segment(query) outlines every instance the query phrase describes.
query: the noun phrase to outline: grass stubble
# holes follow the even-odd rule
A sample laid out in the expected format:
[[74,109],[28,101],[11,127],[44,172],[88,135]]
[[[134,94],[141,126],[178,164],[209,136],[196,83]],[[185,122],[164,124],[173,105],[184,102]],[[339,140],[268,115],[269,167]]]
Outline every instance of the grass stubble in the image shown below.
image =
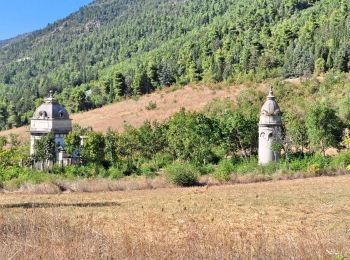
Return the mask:
[[[350,256],[350,176],[326,177],[235,185],[185,188],[168,188],[153,190],[137,190],[114,192],[77,193],[49,195],[37,194],[0,194],[0,259],[7,259],[173,259],[332,259]],[[28,205],[29,201],[37,207],[11,207],[11,205]]]

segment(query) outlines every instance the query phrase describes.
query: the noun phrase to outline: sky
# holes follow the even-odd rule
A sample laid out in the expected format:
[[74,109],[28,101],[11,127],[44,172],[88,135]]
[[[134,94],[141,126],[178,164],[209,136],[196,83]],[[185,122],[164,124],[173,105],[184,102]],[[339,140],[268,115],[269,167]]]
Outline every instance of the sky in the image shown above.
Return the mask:
[[39,29],[44,28],[48,23],[52,23],[59,19],[64,18],[73,12],[77,11],[81,7],[93,1],[91,0],[0,0],[0,40],[8,39],[24,33],[30,32]]

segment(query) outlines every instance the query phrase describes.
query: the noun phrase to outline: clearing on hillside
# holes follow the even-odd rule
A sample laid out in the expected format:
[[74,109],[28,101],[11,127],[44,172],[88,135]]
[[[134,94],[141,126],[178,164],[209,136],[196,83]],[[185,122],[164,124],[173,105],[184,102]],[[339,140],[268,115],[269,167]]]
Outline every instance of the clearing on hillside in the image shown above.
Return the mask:
[[[229,98],[234,100],[243,87],[239,85],[221,88],[212,88],[204,86],[188,86],[176,89],[172,87],[150,94],[142,96],[138,99],[130,99],[85,112],[70,115],[73,122],[78,124],[83,127],[91,127],[96,131],[105,131],[110,127],[115,130],[122,131],[125,123],[128,123],[135,127],[141,126],[146,121],[162,121],[168,118],[172,115],[177,112],[183,107],[189,111],[199,111],[212,100],[218,98]],[[28,130],[28,126],[18,128],[0,132],[0,135],[8,135],[12,133],[18,135],[22,138],[29,138]],[[155,107],[148,108],[150,103],[155,104]]]

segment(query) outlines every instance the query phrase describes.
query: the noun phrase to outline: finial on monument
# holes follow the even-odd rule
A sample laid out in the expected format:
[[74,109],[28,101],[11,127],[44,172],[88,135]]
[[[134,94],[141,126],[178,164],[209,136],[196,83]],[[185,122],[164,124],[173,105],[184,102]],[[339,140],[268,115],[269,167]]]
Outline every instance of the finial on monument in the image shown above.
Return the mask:
[[275,97],[273,91],[273,87],[271,84],[270,86],[268,98],[274,98]]
[[54,94],[53,90],[49,90],[49,94],[48,97],[47,97],[44,99],[45,103],[56,103],[56,100],[53,96],[53,92]]

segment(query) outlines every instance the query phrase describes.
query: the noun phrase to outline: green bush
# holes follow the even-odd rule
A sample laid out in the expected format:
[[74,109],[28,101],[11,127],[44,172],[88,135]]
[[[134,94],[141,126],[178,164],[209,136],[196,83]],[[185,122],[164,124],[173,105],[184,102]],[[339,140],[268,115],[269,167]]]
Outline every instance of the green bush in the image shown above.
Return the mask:
[[177,162],[171,165],[170,165],[165,169],[166,175],[169,181],[174,184],[181,186],[192,186],[196,184],[198,179],[198,170],[192,165],[188,163],[181,163]]
[[108,177],[107,171],[102,166],[95,164],[90,164],[86,166],[69,166],[65,167],[65,175],[68,177],[81,177],[85,178],[100,177]]
[[1,175],[1,179],[4,181],[8,181],[12,179],[18,178],[22,173],[23,175],[23,169],[19,167],[10,167],[6,169],[4,169],[2,170]]
[[238,160],[235,162],[233,172],[237,173],[242,175],[249,174],[256,172],[258,167],[258,163],[257,158],[254,157],[247,160]]
[[154,159],[155,163],[159,169],[171,164],[173,160],[171,155],[167,153],[158,153],[154,156],[153,161]]
[[349,164],[350,166],[350,152],[348,151],[344,151],[333,157],[330,163],[331,168],[333,169],[346,168]]
[[308,167],[308,160],[303,158],[296,158],[292,160],[288,163],[288,166],[289,170],[294,171],[306,171]]
[[54,174],[60,175],[58,174],[64,174],[65,170],[65,167],[61,167],[60,165],[56,164],[54,164],[54,165],[50,171],[51,172]]
[[154,155],[154,157],[150,160],[144,160],[139,168],[139,172],[143,175],[147,177],[151,177],[151,178],[156,176],[158,171],[168,165],[172,164],[172,158],[169,154],[165,153],[159,153]]
[[140,167],[141,174],[147,177],[152,177],[156,176],[156,174],[159,169],[158,166],[152,161],[148,161],[150,162],[143,163]]
[[308,162],[308,166],[314,165],[318,165],[320,169],[323,169],[330,165],[331,159],[332,158],[319,155],[318,154],[310,157],[307,157],[306,159]]
[[225,160],[220,161],[216,170],[213,175],[214,178],[220,181],[228,181],[230,178],[231,173],[234,171],[234,166],[230,160],[225,159]]
[[313,164],[311,164],[308,166],[307,173],[311,175],[316,175],[320,173],[321,167],[319,164],[315,163]]
[[50,174],[46,172],[37,171],[27,168],[12,167],[7,169],[2,172],[6,177],[2,180],[4,184],[7,187],[15,188],[19,188],[22,184],[27,183],[38,184],[44,182],[51,182],[61,177],[58,175]]
[[85,177],[89,178],[94,177],[108,177],[107,172],[104,167],[100,166],[102,165],[94,164],[92,163],[85,167]]
[[157,103],[152,101],[150,101],[146,107],[147,110],[153,110],[157,108]]
[[108,169],[108,176],[113,179],[120,179],[124,177],[124,173],[122,169],[116,167],[112,167]]
[[82,177],[84,177],[83,170],[85,169],[82,167],[77,166],[73,165],[70,165],[72,166],[67,166],[64,168],[65,172],[65,176],[69,178]]
[[212,162],[217,164],[218,162],[224,158],[225,158],[226,152],[226,151],[225,147],[219,146],[215,147],[212,150],[213,155],[212,156]]
[[272,162],[266,165],[262,166],[258,166],[258,168],[257,169],[259,174],[266,175],[271,175],[277,172],[277,171],[285,168],[285,164],[281,161],[276,161],[278,162]]
[[35,171],[27,169],[25,169],[24,174],[19,177],[18,179],[22,181],[22,183],[31,182],[29,183],[38,184],[45,182],[51,182],[58,179],[59,177],[58,175],[50,174],[49,174],[45,172]]
[[208,164],[200,166],[197,168],[200,174],[200,175],[204,175],[211,174],[215,171],[215,166],[212,164]]

